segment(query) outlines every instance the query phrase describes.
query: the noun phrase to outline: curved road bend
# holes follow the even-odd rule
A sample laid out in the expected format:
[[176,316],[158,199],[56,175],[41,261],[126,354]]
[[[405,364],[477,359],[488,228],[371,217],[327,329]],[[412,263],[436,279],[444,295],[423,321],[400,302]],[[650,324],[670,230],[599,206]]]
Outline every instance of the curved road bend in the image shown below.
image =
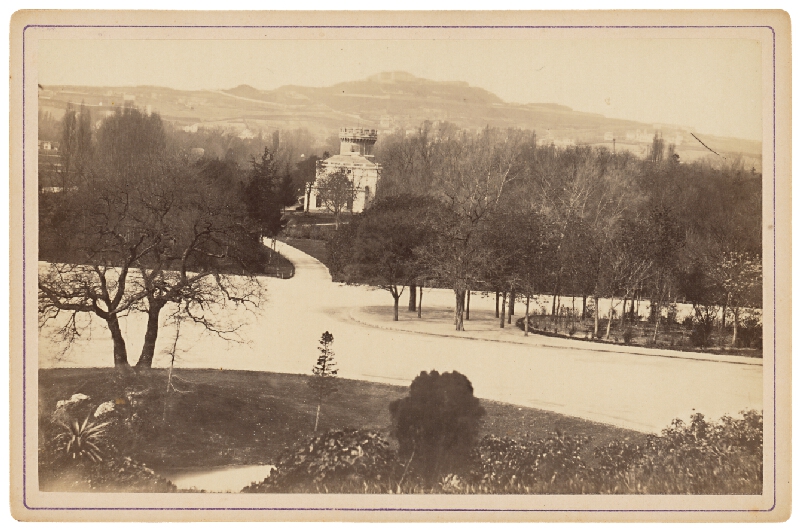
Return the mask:
[[[763,401],[763,366],[572,349],[565,338],[563,348],[537,347],[534,339],[531,344],[498,343],[404,332],[363,325],[349,318],[351,308],[391,304],[391,297],[386,292],[332,283],[327,268],[309,255],[277,241],[277,249],[295,264],[296,274],[291,280],[266,279],[268,300],[252,313],[230,310],[230,319],[241,323],[237,341],[226,341],[193,328],[182,327],[176,366],[188,368],[214,368],[309,373],[315,362],[319,337],[326,330],[332,333],[340,377],[406,385],[422,370],[459,371],[470,379],[478,397],[543,409],[646,432],[660,432],[675,417],[686,419],[694,410],[714,419],[750,408],[761,410]],[[56,358],[53,343],[42,339],[39,366],[109,366],[111,346],[107,330],[92,325],[93,340],[80,340],[64,358]],[[126,318],[130,360],[135,361],[143,336],[144,320],[139,314]],[[175,336],[165,329],[160,336],[155,365],[168,366],[168,356],[162,352]]]

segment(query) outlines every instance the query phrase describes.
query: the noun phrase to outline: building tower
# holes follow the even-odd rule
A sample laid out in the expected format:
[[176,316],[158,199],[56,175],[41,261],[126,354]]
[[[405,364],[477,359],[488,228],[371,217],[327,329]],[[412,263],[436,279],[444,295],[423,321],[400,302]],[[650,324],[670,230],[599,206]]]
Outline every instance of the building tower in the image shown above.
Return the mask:
[[[350,179],[353,190],[352,200],[348,200],[346,210],[355,213],[363,211],[371,202],[374,198],[379,178],[380,166],[373,162],[373,148],[377,140],[377,130],[365,128],[352,128],[344,127],[339,129],[340,147],[340,153],[318,163],[316,174],[318,180],[337,170],[345,169]],[[308,203],[304,206],[306,211],[325,211],[327,207],[318,193],[316,182],[311,187]]]
[[344,127],[339,129],[340,147],[340,155],[350,156],[355,153],[367,158],[373,158],[373,147],[377,140],[377,132],[375,129],[353,128],[348,128]]

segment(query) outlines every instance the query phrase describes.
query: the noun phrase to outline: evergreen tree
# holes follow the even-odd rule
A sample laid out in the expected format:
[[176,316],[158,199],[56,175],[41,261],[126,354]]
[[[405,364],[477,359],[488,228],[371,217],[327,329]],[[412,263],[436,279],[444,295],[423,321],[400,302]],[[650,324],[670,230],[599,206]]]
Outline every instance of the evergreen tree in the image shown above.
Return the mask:
[[250,217],[258,226],[263,236],[274,236],[281,230],[282,226],[281,222],[283,202],[280,196],[280,182],[277,172],[274,154],[266,146],[260,160],[252,159],[251,177],[245,188],[245,200],[248,213]]
[[314,431],[317,431],[321,406],[322,401],[332,394],[338,391],[337,384],[335,377],[338,372],[334,358],[334,353],[331,348],[334,338],[332,334],[327,331],[321,335],[319,350],[320,354],[313,369],[313,377],[309,380],[309,384],[317,400],[317,406]]

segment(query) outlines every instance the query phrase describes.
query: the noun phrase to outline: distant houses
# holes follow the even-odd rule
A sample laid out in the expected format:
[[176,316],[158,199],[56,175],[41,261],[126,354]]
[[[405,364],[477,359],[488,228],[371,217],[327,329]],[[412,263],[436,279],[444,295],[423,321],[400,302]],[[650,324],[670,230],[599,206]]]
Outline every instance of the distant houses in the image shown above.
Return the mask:
[[64,191],[58,176],[62,166],[58,143],[45,140],[38,140],[38,170],[37,175],[39,189],[44,193],[58,193]]

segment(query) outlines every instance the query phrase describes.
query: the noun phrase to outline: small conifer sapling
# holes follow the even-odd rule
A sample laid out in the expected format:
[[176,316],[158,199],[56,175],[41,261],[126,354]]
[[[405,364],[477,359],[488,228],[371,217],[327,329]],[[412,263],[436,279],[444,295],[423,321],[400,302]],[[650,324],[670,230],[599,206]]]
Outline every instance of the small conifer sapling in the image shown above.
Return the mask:
[[318,427],[321,405],[322,401],[338,390],[337,386],[337,382],[335,378],[338,372],[334,358],[334,353],[331,348],[334,338],[332,334],[327,331],[322,334],[318,349],[321,353],[318,357],[317,362],[313,369],[313,377],[308,381],[310,386],[317,399],[317,406],[314,430],[316,432]]

